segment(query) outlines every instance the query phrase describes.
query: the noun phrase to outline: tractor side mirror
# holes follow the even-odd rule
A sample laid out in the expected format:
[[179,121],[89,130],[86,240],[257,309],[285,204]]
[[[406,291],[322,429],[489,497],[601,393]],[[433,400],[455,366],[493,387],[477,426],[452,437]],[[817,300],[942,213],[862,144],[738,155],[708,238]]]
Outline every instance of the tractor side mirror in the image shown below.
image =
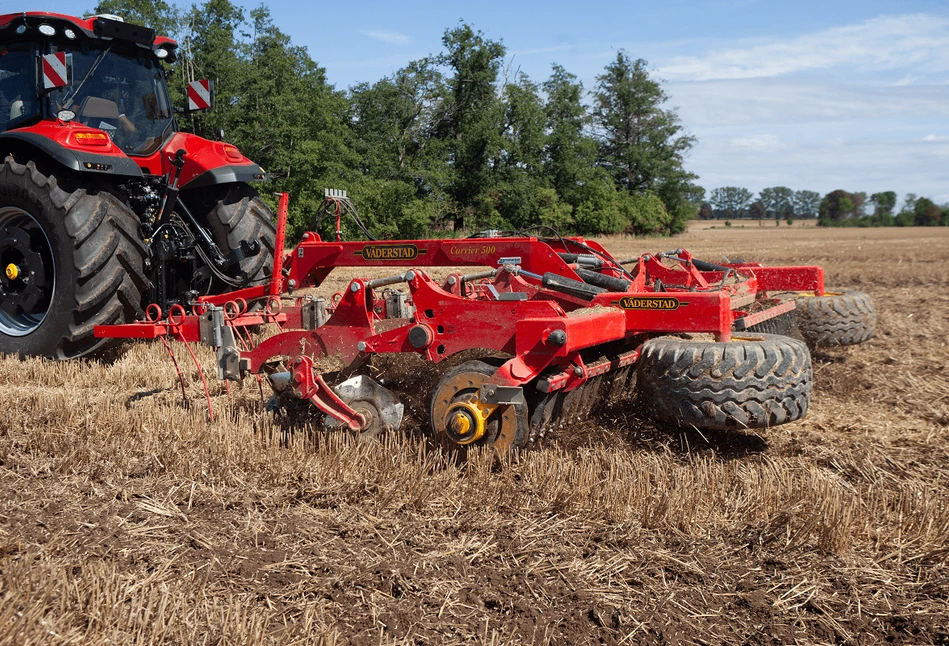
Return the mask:
[[190,112],[207,110],[212,108],[213,104],[214,85],[212,80],[204,79],[189,82],[187,88],[188,110]]
[[58,52],[41,56],[38,60],[38,75],[40,79],[40,86],[44,94],[52,90],[72,85],[73,81],[73,58],[71,53],[63,52]]

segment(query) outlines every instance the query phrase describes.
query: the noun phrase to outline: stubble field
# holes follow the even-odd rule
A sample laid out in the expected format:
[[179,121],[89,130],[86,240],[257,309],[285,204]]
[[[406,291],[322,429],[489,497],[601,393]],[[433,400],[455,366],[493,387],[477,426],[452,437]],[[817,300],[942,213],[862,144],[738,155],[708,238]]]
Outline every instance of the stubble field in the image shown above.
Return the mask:
[[[221,383],[210,384],[216,420],[208,422],[203,388],[183,346],[175,347],[191,405],[184,406],[173,366],[161,344],[131,345],[105,363],[0,359],[0,644],[433,644],[452,643],[621,644],[949,643],[949,323],[949,229],[825,230],[780,226],[696,230],[671,240],[607,239],[605,245],[619,257],[682,246],[711,261],[737,257],[774,264],[822,264],[831,286],[855,287],[873,295],[879,316],[877,337],[862,347],[814,353],[815,393],[805,420],[760,433],[698,433],[654,426],[631,401],[596,411],[590,421],[500,465],[487,453],[460,463],[431,446],[419,421],[377,443],[323,436],[304,425],[288,436],[260,417],[261,395],[252,379],[227,396]],[[418,420],[434,373],[411,361],[398,385]]]

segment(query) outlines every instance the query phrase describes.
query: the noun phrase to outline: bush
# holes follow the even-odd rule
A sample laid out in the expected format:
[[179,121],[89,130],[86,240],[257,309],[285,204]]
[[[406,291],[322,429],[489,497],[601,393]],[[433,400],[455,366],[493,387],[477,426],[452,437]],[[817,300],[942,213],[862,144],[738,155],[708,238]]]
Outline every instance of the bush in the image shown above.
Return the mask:
[[628,222],[626,232],[638,235],[646,235],[662,233],[669,233],[673,219],[660,198],[653,193],[633,194],[622,192],[619,196],[619,205],[620,211]]
[[574,208],[574,219],[577,232],[581,234],[616,233],[623,231],[628,224],[628,220],[621,214],[619,206],[619,195],[612,182],[607,180],[591,182],[585,186],[582,195],[582,200]]
[[786,220],[786,222],[789,227],[793,225],[794,221],[793,217],[787,217]]
[[541,225],[549,226],[557,230],[572,230],[574,225],[573,208],[570,204],[560,202],[559,198],[555,190],[551,188],[543,188],[538,191],[538,220]]
[[915,214],[911,211],[902,211],[896,216],[895,221],[895,226],[901,227],[914,226]]

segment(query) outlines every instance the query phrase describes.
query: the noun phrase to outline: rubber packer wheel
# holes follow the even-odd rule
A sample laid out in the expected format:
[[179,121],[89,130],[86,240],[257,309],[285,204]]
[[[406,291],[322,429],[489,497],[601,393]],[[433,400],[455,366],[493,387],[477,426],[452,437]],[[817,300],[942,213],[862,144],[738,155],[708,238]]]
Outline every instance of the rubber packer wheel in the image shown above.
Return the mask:
[[858,291],[844,291],[839,293],[829,292],[826,296],[797,298],[796,303],[798,327],[805,340],[814,347],[855,345],[866,341],[873,337],[876,323],[876,316],[872,299],[868,294]]
[[766,428],[800,419],[807,413],[812,386],[812,370],[809,350],[803,342],[788,337],[765,334],[734,335],[730,342],[705,342],[674,337],[660,337],[647,341],[643,347],[637,370],[637,378],[640,400],[646,404],[658,421],[688,427],[711,430]]
[[115,340],[94,338],[94,326],[130,322],[140,310],[147,283],[144,274],[145,247],[136,215],[112,195],[91,185],[65,190],[55,176],[43,174],[32,161],[22,164],[9,155],[0,166],[0,254],[2,258],[0,297],[0,352],[24,356],[35,355],[59,359],[78,358],[103,349]]

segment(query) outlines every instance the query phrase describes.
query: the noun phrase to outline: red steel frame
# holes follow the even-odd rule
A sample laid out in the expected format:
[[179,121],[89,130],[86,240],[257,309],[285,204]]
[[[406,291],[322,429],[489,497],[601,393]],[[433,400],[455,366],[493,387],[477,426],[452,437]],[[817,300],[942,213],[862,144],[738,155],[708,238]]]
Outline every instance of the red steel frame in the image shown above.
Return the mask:
[[[643,255],[629,274],[598,243],[577,237],[553,241],[529,237],[369,242],[326,242],[310,231],[289,254],[283,252],[288,198],[284,193],[279,201],[275,267],[270,283],[201,299],[188,314],[178,305],[165,317],[152,305],[144,322],[95,328],[96,337],[131,338],[173,337],[183,341],[201,341],[201,318],[215,307],[223,307],[228,324],[235,327],[277,322],[282,331],[239,355],[240,373],[262,373],[276,357],[292,365],[294,391],[327,413],[357,429],[362,420],[326,386],[318,374],[311,374],[313,358],[336,355],[348,364],[364,355],[413,351],[436,363],[464,350],[483,348],[513,355],[490,379],[495,384],[522,387],[544,375],[538,385],[544,390],[572,390],[594,376],[637,361],[637,346],[648,337],[668,333],[712,333],[718,340],[729,341],[736,320],[744,318],[748,326],[794,308],[790,305],[764,299],[769,292],[801,291],[823,295],[823,269],[815,266],[767,267],[749,263],[731,264],[706,272],[696,268],[689,253],[682,250],[664,256]],[[384,319],[385,301],[368,279],[352,279],[322,326],[307,330],[304,321],[305,297],[292,297],[294,290],[319,286],[336,267],[408,267],[414,268],[391,281],[406,283],[415,313],[395,327],[377,325]],[[581,282],[575,264],[568,264],[559,254],[583,252],[578,243],[593,249],[605,262],[600,272],[607,276],[633,278],[626,292],[603,292],[589,300],[544,287],[537,277],[550,273]],[[419,268],[446,266],[499,268],[494,277],[463,283],[461,274],[453,274],[441,285]],[[585,363],[582,354],[587,349],[615,342],[627,348],[618,358]],[[246,302],[263,299],[266,306],[258,313],[247,313]],[[758,302],[753,314],[746,310]]]

